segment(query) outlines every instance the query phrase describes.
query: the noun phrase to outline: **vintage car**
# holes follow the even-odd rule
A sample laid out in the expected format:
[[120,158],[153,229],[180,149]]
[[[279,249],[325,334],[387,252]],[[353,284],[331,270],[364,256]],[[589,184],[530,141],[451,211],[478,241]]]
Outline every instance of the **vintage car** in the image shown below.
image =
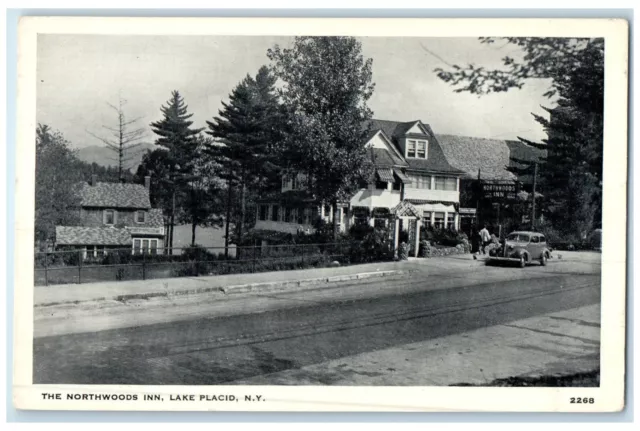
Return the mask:
[[502,261],[508,261],[517,262],[521,268],[534,261],[538,261],[542,266],[546,265],[549,258],[551,258],[551,250],[548,246],[545,238],[543,234],[536,232],[520,231],[510,233],[500,245],[500,246],[490,251],[487,263]]

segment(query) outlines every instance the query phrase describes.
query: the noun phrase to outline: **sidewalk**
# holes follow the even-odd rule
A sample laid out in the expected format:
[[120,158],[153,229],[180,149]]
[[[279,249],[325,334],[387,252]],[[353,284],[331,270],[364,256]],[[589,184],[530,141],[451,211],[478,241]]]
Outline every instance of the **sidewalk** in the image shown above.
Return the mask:
[[[44,286],[35,286],[34,291],[34,306],[39,307],[53,305],[70,304],[106,300],[124,301],[123,300],[186,295],[211,292],[218,292],[222,294],[248,292],[254,290],[265,291],[290,287],[294,289],[307,285],[320,285],[324,283],[347,281],[352,279],[392,275],[417,271],[426,272],[431,276],[445,274],[476,274],[480,267],[485,267],[485,256],[474,260],[470,254],[430,258],[412,258],[408,261],[372,263],[338,267],[304,269],[300,270],[196,277],[185,277],[161,279]],[[543,275],[545,271],[580,272],[590,273],[601,265],[601,254],[592,252],[564,252],[554,252],[551,266],[544,269],[536,267],[536,274]]]
[[177,278],[82,284],[75,284],[48,286],[35,286],[34,291],[34,306],[38,307],[63,304],[105,300],[145,299],[160,296],[193,294],[217,291],[227,293],[245,292],[253,289],[286,287],[315,283],[343,281],[360,278],[398,274],[415,269],[415,265],[408,265],[408,262],[382,262],[339,267],[317,268],[299,270],[197,277],[183,277]]

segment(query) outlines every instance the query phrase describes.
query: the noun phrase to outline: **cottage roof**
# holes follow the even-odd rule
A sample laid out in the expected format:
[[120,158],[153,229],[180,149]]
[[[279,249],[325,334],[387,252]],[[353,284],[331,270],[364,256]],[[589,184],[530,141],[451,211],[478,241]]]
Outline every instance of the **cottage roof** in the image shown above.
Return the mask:
[[511,180],[518,180],[529,183],[532,179],[530,175],[518,176],[507,169],[507,167],[525,167],[510,158],[516,158],[533,162],[541,159],[545,156],[545,152],[519,141],[515,141],[479,138],[464,136],[438,134],[437,136],[446,157],[451,164],[466,173],[466,177],[477,178],[479,169],[481,179],[498,181]]
[[[418,122],[422,125],[429,143],[427,159],[420,159],[408,158],[403,161],[402,165],[406,166],[408,169],[439,173],[446,173],[458,175],[465,172],[452,166],[448,161],[440,146],[437,138],[429,125],[415,120],[407,122],[398,122],[394,121],[373,119],[367,124],[371,131],[382,131],[386,138],[399,150],[399,139],[405,136],[410,129]],[[376,153],[376,157],[373,161],[379,166],[379,160],[386,164],[380,164],[382,166],[389,166],[387,157]]]
[[66,226],[56,226],[56,243],[59,245],[95,245],[116,246],[120,245],[125,246],[132,244],[132,239],[129,231],[123,228],[107,227],[88,227]]
[[80,192],[81,198],[81,206],[86,207],[121,208],[142,209],[147,209],[151,207],[149,196],[149,191],[141,184],[97,182],[94,186],[84,182]]
[[154,227],[162,227],[164,226],[164,222],[163,213],[162,209],[150,209],[148,215],[149,213],[149,216],[145,225],[145,226]]

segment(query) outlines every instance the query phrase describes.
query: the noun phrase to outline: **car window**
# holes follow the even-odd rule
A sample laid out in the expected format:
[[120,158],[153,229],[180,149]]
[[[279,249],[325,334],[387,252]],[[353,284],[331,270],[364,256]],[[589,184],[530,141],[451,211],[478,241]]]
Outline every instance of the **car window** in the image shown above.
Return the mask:
[[507,238],[508,241],[519,242],[529,242],[529,235],[523,234],[510,234]]
[[545,243],[546,241],[545,237],[544,236],[540,236],[540,241],[541,243]]
[[532,236],[531,241],[533,243],[539,243],[539,237],[537,236]]

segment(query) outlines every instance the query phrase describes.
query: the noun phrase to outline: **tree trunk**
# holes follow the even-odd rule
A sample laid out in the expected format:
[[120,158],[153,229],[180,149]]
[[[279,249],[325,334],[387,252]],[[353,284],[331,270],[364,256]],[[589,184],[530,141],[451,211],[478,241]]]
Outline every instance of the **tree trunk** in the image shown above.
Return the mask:
[[231,212],[232,190],[232,182],[230,177],[227,183],[228,190],[225,221],[226,222],[225,233],[225,258],[228,258],[229,246],[229,240],[230,224]]
[[174,232],[175,220],[175,216],[173,215],[171,216],[170,233],[169,242],[170,254],[173,254],[173,244]]
[[333,238],[334,242],[338,242],[338,218],[337,209],[338,209],[337,205],[337,201],[334,201],[332,205],[333,211]]
[[193,248],[196,244],[196,229],[197,225],[195,221],[193,221],[192,224],[192,230],[191,245]]
[[241,180],[242,182],[240,192],[241,192],[240,203],[240,211],[237,229],[238,236],[239,242],[242,240],[244,223],[245,211],[245,197],[246,181],[245,177],[244,166],[241,175]]

